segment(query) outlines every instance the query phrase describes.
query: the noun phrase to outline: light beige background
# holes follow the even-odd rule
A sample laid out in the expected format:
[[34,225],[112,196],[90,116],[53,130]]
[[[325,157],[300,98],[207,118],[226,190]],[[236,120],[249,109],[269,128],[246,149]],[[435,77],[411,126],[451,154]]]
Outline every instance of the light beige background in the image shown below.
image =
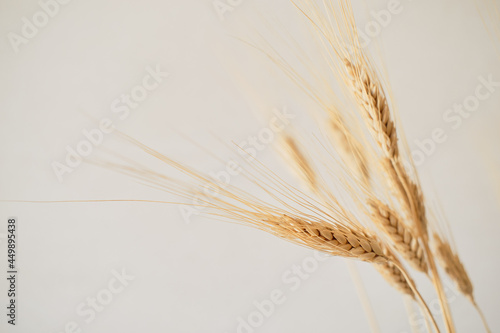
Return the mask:
[[[259,89],[268,93],[266,104],[299,112],[298,105],[275,87],[262,64],[231,36],[247,36],[275,17],[289,27],[298,17],[288,1],[243,0],[220,19],[211,0],[185,1],[73,1],[61,6],[59,12],[16,54],[8,40],[8,32],[20,33],[23,19],[41,10],[36,0],[1,1],[0,156],[0,199],[50,200],[131,198],[173,200],[171,196],[145,187],[115,173],[84,164],[58,182],[50,163],[64,160],[66,145],[74,146],[84,138],[81,131],[95,126],[85,115],[95,118],[116,117],[111,110],[112,101],[141,82],[148,66],[157,66],[170,74],[117,128],[176,158],[207,171],[220,171],[220,165],[206,159],[181,133],[210,148],[226,160],[230,155],[212,134],[228,142],[239,142],[260,131],[267,121],[235,83],[235,72],[261,83]],[[237,333],[238,317],[247,318],[255,309],[254,301],[261,302],[277,289],[285,291],[286,301],[254,332],[367,332],[369,328],[346,267],[340,258],[324,261],[294,293],[281,276],[310,256],[311,252],[250,229],[196,217],[186,224],[176,206],[138,203],[39,204],[1,203],[0,232],[5,234],[7,216],[19,217],[19,326],[7,327],[3,309],[0,321],[1,332],[64,332],[67,324],[75,321],[83,332],[134,332]],[[475,284],[477,298],[494,332],[500,328],[497,312],[500,305],[498,256],[500,224],[499,88],[455,131],[442,119],[445,111],[474,93],[480,75],[500,81],[500,60],[494,46],[500,43],[487,33],[472,0],[417,1],[401,0],[404,10],[393,18],[377,39],[411,148],[416,140],[427,139],[435,128],[444,128],[447,138],[419,169],[427,184],[432,184],[452,225],[460,254]],[[410,332],[402,299],[369,267],[358,264],[383,332]],[[89,324],[76,311],[79,305],[108,287],[114,272],[123,270],[135,277]],[[481,332],[481,324],[471,305],[459,294],[450,302],[459,332]],[[361,25],[368,20],[366,12],[387,9],[387,1],[378,0],[355,6]],[[258,154],[260,158],[281,173],[287,169],[275,161],[271,147]],[[420,276],[416,277],[428,300],[434,300],[429,284]],[[5,239],[0,239],[2,272],[6,261]],[[0,304],[6,303],[6,283],[1,279]],[[112,135],[106,137],[103,146],[112,150],[116,143]]]

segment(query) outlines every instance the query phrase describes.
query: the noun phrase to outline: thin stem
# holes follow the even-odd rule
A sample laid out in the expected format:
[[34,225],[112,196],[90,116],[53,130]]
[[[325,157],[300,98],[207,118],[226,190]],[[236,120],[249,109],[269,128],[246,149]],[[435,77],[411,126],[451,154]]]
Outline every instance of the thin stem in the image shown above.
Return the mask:
[[491,333],[491,331],[484,315],[484,314],[473,298],[471,301],[475,308],[479,314],[487,332],[490,333]]
[[355,262],[351,260],[347,260],[346,262],[352,279],[356,288],[357,293],[360,300],[362,304],[365,314],[367,318],[372,332],[375,333],[381,333],[381,331],[374,311],[370,301],[365,287],[362,280]]
[[417,289],[411,278],[409,276],[405,269],[399,264],[396,262],[390,262],[399,269],[405,278],[420,304],[422,309],[427,316],[431,321],[433,325],[436,332],[440,333],[440,331],[439,327],[425,301]]
[[[420,329],[418,327],[411,319],[417,313],[413,305],[413,299],[409,296],[404,296],[404,302],[408,316],[409,320],[409,322],[412,333],[421,333]],[[426,324],[428,332],[431,332],[430,325],[428,318],[425,315]]]
[[429,277],[433,284],[438,295],[440,304],[445,320],[446,328],[448,333],[455,333],[455,329],[449,306],[448,301],[444,292],[444,288],[437,269],[433,255],[431,252],[427,239],[424,239],[422,243],[425,251],[430,270],[432,275]]
[[[449,305],[444,292],[444,288],[438,272],[433,253],[431,252],[429,244],[429,238],[426,225],[422,225],[424,221],[421,221],[414,202],[408,198],[406,199],[409,204],[410,211],[414,214],[414,218],[418,233],[421,237],[421,241],[431,274],[428,273],[429,279],[431,280],[438,295],[440,306],[444,316],[447,333],[455,333],[455,329]],[[404,179],[405,170],[398,160],[391,160],[392,165],[397,174],[397,178],[400,180],[405,192],[410,192],[409,185]]]

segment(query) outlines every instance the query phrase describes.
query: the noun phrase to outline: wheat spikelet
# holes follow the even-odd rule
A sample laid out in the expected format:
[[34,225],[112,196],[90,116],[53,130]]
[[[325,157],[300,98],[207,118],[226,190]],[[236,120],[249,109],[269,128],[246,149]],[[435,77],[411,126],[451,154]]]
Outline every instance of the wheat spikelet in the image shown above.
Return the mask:
[[412,180],[412,179],[409,175],[399,159],[395,160],[384,158],[382,162],[384,169],[389,176],[395,188],[395,191],[406,212],[416,224],[417,222],[421,228],[422,234],[421,236],[426,236],[428,224],[425,200],[422,190],[419,183]]
[[390,182],[393,186],[399,199],[402,203],[407,213],[418,226],[415,228],[419,237],[427,237],[427,220],[425,207],[423,193],[418,182],[412,180],[412,179],[402,164],[399,152],[397,130],[391,116],[391,112],[382,86],[375,71],[371,69],[371,64],[362,57],[358,55],[359,61],[355,66],[355,62],[348,59],[344,59],[346,71],[351,80],[350,81],[351,88],[359,104],[364,111],[365,119],[372,135],[383,152],[383,156],[381,162],[385,173],[389,175]]
[[362,57],[358,57],[361,59],[357,65],[347,59],[344,60],[347,73],[351,79],[351,88],[359,104],[364,111],[365,119],[370,130],[374,138],[383,152],[383,157],[381,162],[384,170],[389,176],[399,198],[407,212],[414,222],[420,225],[420,237],[426,236],[427,232],[427,220],[424,202],[423,193],[418,182],[414,182],[402,164],[399,152],[397,130],[391,116],[391,112],[381,84],[375,71],[371,69],[369,62]]
[[301,219],[284,215],[274,220],[275,225],[288,231],[296,237],[303,239],[309,244],[314,244],[312,247],[326,253],[330,254],[339,255],[347,258],[359,260],[375,264],[375,267],[388,283],[401,293],[408,295],[414,298],[415,296],[410,284],[399,268],[401,266],[393,254],[387,249],[382,247],[380,242],[372,236],[369,236],[359,231],[350,230],[345,228],[337,229],[316,223],[307,223]]
[[411,199],[413,208],[415,213],[415,218],[420,224],[422,228],[422,232],[427,235],[427,229],[428,223],[426,211],[425,201],[423,193],[418,183],[414,182],[406,175],[408,178],[407,182],[409,190],[409,195]]
[[458,255],[454,252],[449,243],[444,241],[438,234],[434,234],[434,239],[436,243],[436,255],[441,265],[448,275],[456,284],[458,289],[466,296],[472,301],[474,302],[473,291],[473,286],[465,268]]
[[304,218],[293,217],[288,214],[284,214],[280,216],[270,216],[265,221],[273,232],[280,235],[282,238],[299,240],[310,247],[332,255],[336,255],[368,262],[373,263],[379,263],[388,261],[390,259],[380,243],[374,236],[367,235],[364,231],[352,229],[345,227],[339,227],[327,222],[306,222]]
[[[368,204],[372,209],[372,221],[386,233],[393,242],[395,249],[399,251],[404,258],[416,269],[422,272],[427,272],[428,268],[424,253],[424,249],[420,246],[419,241],[414,232],[403,221],[394,210],[390,208],[379,200],[375,199],[369,199]],[[365,167],[366,173],[363,173],[364,184],[369,187],[368,171],[366,168],[366,162],[363,160],[355,162],[356,159],[362,159],[364,156],[360,150],[353,150],[357,146],[350,145],[347,141],[343,147],[342,151],[345,156],[350,157],[353,165],[361,165]],[[425,213],[425,207],[422,206],[423,198],[419,193],[418,187],[412,182],[408,181],[413,194],[417,199],[409,199],[417,201],[417,211],[420,212],[419,219],[426,220]],[[350,134],[344,127],[340,127],[335,130],[345,137]],[[355,139],[353,142],[358,143]]]
[[367,68],[358,64],[353,63],[348,59],[344,59],[346,70],[351,80],[352,90],[357,101],[364,110],[370,128],[377,142],[382,149],[385,155],[390,158],[394,158],[399,155],[398,146],[398,140],[395,125],[391,118],[389,106],[382,87],[374,75],[369,73]]
[[389,174],[399,198],[403,201],[403,205],[414,221],[422,226],[422,234],[426,234],[427,228],[427,220],[424,202],[423,193],[418,183],[413,181],[404,167],[401,162],[401,157],[399,154],[397,132],[394,122],[391,117],[389,106],[381,84],[375,72],[370,68],[370,64],[361,57],[362,61],[356,66],[348,59],[344,60],[347,73],[351,79],[351,87],[358,102],[365,112],[365,118],[373,136],[376,140],[384,155],[382,162],[385,172]]
[[457,253],[453,249],[449,243],[442,238],[435,232],[434,236],[436,256],[440,264],[446,272],[449,277],[454,281],[459,291],[467,297],[474,306],[479,314],[487,332],[492,333],[484,314],[478,305],[474,297],[474,288],[471,280],[464,266]]
[[488,333],[492,333],[484,314],[478,305],[474,297],[474,288],[471,280],[466,270],[457,253],[452,249],[451,244],[442,239],[438,234],[434,234],[435,248],[436,256],[440,264],[446,272],[449,277],[454,281],[459,291],[469,299],[476,309],[480,316],[485,328]]
[[[213,213],[206,213],[219,217],[223,217],[249,225],[296,244],[320,251],[327,254],[367,262],[376,265],[378,269],[390,284],[401,292],[411,295],[412,288],[402,272],[397,259],[386,244],[382,243],[378,238],[360,224],[343,214],[341,207],[334,208],[331,215],[323,213],[320,207],[313,208],[318,216],[302,215],[299,210],[293,213],[291,209],[286,212],[260,200],[244,194],[229,186],[222,188],[212,182],[212,186],[219,191],[219,195],[211,198],[205,203],[208,207],[215,209]],[[193,190],[181,186],[177,192],[168,179],[141,166],[126,166],[115,164],[106,165],[121,172],[126,170],[126,174],[136,177],[181,196],[193,194]],[[152,149],[135,140],[128,138],[131,142],[153,156],[158,158],[179,170],[189,175],[202,184],[206,183],[207,179],[197,172],[172,160]],[[303,154],[295,154],[303,167],[314,174],[314,170],[308,165],[308,161]],[[299,145],[294,144],[296,152],[300,153]]]
[[354,98],[366,126],[381,152],[380,166],[383,171],[388,178],[387,185],[395,190],[396,196],[406,211],[407,215],[415,224],[415,230],[419,237],[427,237],[427,221],[423,197],[419,182],[411,177],[403,165],[400,150],[399,137],[394,118],[394,110],[391,110],[388,96],[380,78],[369,57],[361,45],[350,1],[342,0],[335,2],[308,0],[301,0],[299,9],[317,31],[317,37],[323,47],[328,64],[332,69],[346,89]]
[[298,237],[303,237],[301,233],[306,233],[308,236],[313,238],[313,242],[322,244],[321,246],[315,245],[315,248],[330,254],[336,253],[347,258],[355,259],[368,262],[375,264],[375,267],[388,283],[401,293],[408,295],[414,298],[415,296],[410,284],[399,268],[401,266],[393,254],[386,249],[382,248],[379,241],[365,234],[348,229],[336,230],[330,227],[319,224],[309,224],[299,219],[295,219],[285,215],[281,218],[279,223],[284,224],[286,229],[292,229]]
[[[363,229],[352,227],[360,224],[350,221],[339,222],[345,216],[339,219],[325,220],[319,218],[311,219],[303,214],[294,214],[273,209],[268,206],[250,202],[245,198],[238,197],[224,189],[218,188],[222,194],[246,206],[242,208],[226,202],[222,199],[216,198],[217,203],[213,207],[222,214],[235,220],[245,222],[270,233],[293,242],[299,244],[331,254],[373,263],[384,263],[385,275],[392,280],[393,284],[405,291],[405,286],[401,286],[401,275],[408,284],[418,294],[413,285],[405,276],[403,271],[390,253],[387,246],[382,247],[378,239]],[[393,121],[391,119],[387,100],[378,81],[371,79],[367,72],[356,68],[351,71],[352,76],[358,78],[352,81],[358,88],[357,97],[365,107],[367,118],[371,119],[370,127],[383,151],[385,156],[393,160],[399,156],[396,132]],[[315,184],[317,180],[308,175],[309,180]],[[310,171],[303,167],[307,175]]]
[[424,253],[424,249],[420,246],[418,238],[414,235],[413,231],[404,224],[403,220],[399,217],[397,213],[390,209],[388,206],[377,200],[372,200],[368,203],[372,209],[372,215],[374,222],[378,224],[383,231],[387,234],[396,250],[416,269],[422,272],[427,272],[428,270],[427,262]]
[[392,167],[385,171],[388,178],[388,186],[394,185],[398,191],[398,199],[409,213],[407,215],[413,223],[415,233],[420,240],[427,258],[431,274],[427,274],[432,280],[439,298],[445,320],[447,331],[451,333],[455,332],[453,321],[442,283],[428,244],[429,237],[422,193],[418,181],[410,182],[410,176],[402,165],[395,125],[391,115],[388,100],[376,71],[372,67],[361,45],[351,6],[349,0],[341,0],[337,7],[331,2],[321,2],[328,13],[326,14],[319,11],[315,1],[304,1],[311,9],[304,12],[314,12],[314,16],[305,15],[319,28],[321,37],[327,40],[326,44],[333,49],[332,56],[337,58],[341,64],[337,68],[341,67],[339,71],[342,80],[351,92],[360,107],[367,126],[380,149],[383,157],[391,161]]
[[315,172],[303,153],[294,139],[289,134],[284,137],[285,148],[289,155],[289,156],[293,163],[297,168],[298,173],[307,185],[310,186],[313,192],[317,192],[318,188],[318,182],[317,177]]
[[[370,243],[365,236],[359,237],[350,231],[336,232],[330,228],[314,224],[310,224],[304,225],[303,221],[293,219],[289,217],[283,217],[288,220],[295,226],[297,226],[297,231],[302,231],[319,239],[323,242],[326,242],[327,246],[340,246],[355,252],[360,253],[366,252],[362,256],[372,257],[373,244],[377,244],[375,253],[382,253],[378,243]],[[392,263],[397,259],[391,254],[391,261],[379,259],[375,267],[385,280],[398,291],[414,298],[415,296],[407,280],[399,268]],[[316,182],[317,177],[309,163],[302,153],[298,145],[292,137],[288,136],[286,141],[292,152],[293,162],[302,170],[302,174],[307,175],[306,180],[309,180],[312,188],[318,189]],[[352,165],[361,165],[365,167],[364,162],[356,162],[358,158],[362,157],[360,149],[358,154],[353,152],[353,146],[349,144],[346,134],[350,134],[343,126],[339,126],[339,122],[332,121],[332,127],[339,136],[339,143],[343,142],[342,153],[347,157],[351,157]],[[365,168],[364,178],[368,183],[367,169]]]
[[386,262],[386,263],[375,265],[375,267],[387,282],[391,285],[397,290],[403,294],[410,296],[415,299],[415,295],[410,285],[407,280],[398,267],[391,262]]
[[[399,268],[392,263],[397,260],[393,254],[387,255],[388,251],[384,254],[378,242],[368,239],[366,235],[343,228],[343,231],[337,230],[317,224],[309,224],[299,219],[295,219],[285,215],[280,220],[281,223],[287,222],[292,227],[291,229],[298,233],[305,232],[308,236],[313,236],[315,241],[320,243],[325,242],[324,247],[339,247],[350,252],[344,255],[350,256],[352,252],[361,256],[357,259],[374,263],[377,270],[390,285],[400,292],[414,298],[415,296],[407,280]],[[292,159],[301,171],[304,176],[305,180],[310,181],[309,186],[318,192],[319,188],[317,182],[317,177],[312,167],[300,149],[299,146],[292,137],[286,136],[286,142],[291,152]],[[351,154],[351,146],[346,142],[343,153],[353,158],[352,163],[357,158],[358,154]],[[338,129],[339,134],[348,133],[345,128],[341,129]]]
[[363,184],[369,185],[370,174],[369,172],[367,159],[363,148],[361,144],[346,127],[342,120],[339,116],[334,118],[332,117],[329,122],[330,128],[333,135],[334,143],[337,150],[343,157],[348,166],[354,171],[353,173],[360,179]]

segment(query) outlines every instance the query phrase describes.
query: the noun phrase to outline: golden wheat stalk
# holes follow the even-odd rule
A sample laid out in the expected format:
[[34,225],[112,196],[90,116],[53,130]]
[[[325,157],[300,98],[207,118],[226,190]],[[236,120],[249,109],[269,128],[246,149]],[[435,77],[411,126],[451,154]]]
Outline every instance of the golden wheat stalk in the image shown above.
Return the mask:
[[[371,221],[384,232],[388,235],[394,247],[413,267],[422,272],[427,272],[427,265],[423,250],[413,233],[403,222],[394,211],[377,199],[370,199],[367,204],[372,208]],[[300,146],[291,135],[286,135],[285,140],[287,150],[291,160],[295,166],[298,173],[304,181],[315,193],[321,197],[323,188],[319,184],[316,172],[302,150]],[[362,151],[358,149],[359,154],[354,153],[350,150],[351,144],[341,149],[342,155],[351,156],[351,160],[352,164],[357,165],[363,162],[354,163],[354,160],[361,156]],[[345,129],[339,129],[337,130],[343,133]]]
[[354,259],[374,264],[376,268],[388,283],[401,293],[409,296],[420,304],[427,317],[432,323],[437,333],[439,329],[425,302],[419,293],[412,279],[388,247],[373,235],[364,230],[357,229],[353,230],[344,227],[338,228],[327,223],[317,222],[307,222],[303,219],[287,215],[283,215],[264,220],[272,225],[272,233],[280,237],[312,248],[331,255],[341,256],[350,259]]
[[[423,250],[415,233],[398,215],[395,211],[377,199],[369,199],[368,204],[372,209],[372,222],[384,232],[392,241],[395,248],[414,268],[422,272],[426,273],[428,270],[427,262]],[[332,127],[337,134],[338,141],[337,149],[348,163],[353,166],[362,166],[362,168],[354,168],[354,174],[361,174],[360,178],[371,196],[375,196],[370,186],[369,176],[369,172],[367,168],[368,163],[365,159],[366,154],[358,141],[354,137],[350,140],[346,139],[352,135],[341,122],[331,122],[337,125]],[[425,212],[425,208],[420,204],[423,200],[422,196],[418,195],[418,188],[410,183],[413,193],[421,199],[416,210],[422,214],[420,219],[426,221]],[[303,161],[296,159],[296,163],[303,164],[307,164]],[[309,165],[308,169],[312,169]]]
[[382,269],[387,280],[396,288],[411,296],[419,303],[427,317],[431,320],[439,333],[438,327],[426,304],[409,275],[391,251],[390,246],[385,243],[342,208],[335,205],[337,201],[334,197],[328,206],[322,205],[303,195],[276,175],[268,172],[256,163],[251,166],[259,175],[258,179],[249,172],[243,172],[243,175],[256,184],[281,205],[277,206],[249,194],[229,184],[219,184],[203,174],[171,159],[132,138],[122,135],[131,143],[150,155],[162,161],[191,178],[193,183],[179,182],[147,168],[136,162],[121,158],[118,154],[114,154],[122,160],[118,163],[107,162],[98,164],[140,180],[144,183],[177,196],[187,198],[200,193],[200,188],[210,187],[213,194],[199,198],[198,204],[208,208],[207,215],[251,226],[293,243],[331,255],[362,261],[377,265]]
[[388,246],[364,229],[357,228],[351,229],[344,226],[339,227],[323,221],[310,222],[298,217],[294,217],[284,214],[285,215],[268,217],[263,221],[270,227],[271,233],[279,237],[317,250],[331,255],[368,262],[375,265],[375,267],[387,282],[402,294],[407,295],[419,303],[427,317],[432,323],[436,331],[439,332],[439,328],[422,297],[419,293],[412,279],[393,253],[389,250]]
[[395,189],[405,208],[409,214],[415,217],[416,223],[419,223],[425,233],[427,230],[427,221],[422,191],[418,182],[413,181],[401,162],[401,157],[399,153],[397,129],[393,120],[386,95],[383,87],[375,71],[371,69],[370,63],[363,58],[365,57],[360,57],[358,63],[354,64],[348,59],[344,59],[346,71],[350,79],[349,83],[356,100],[361,108],[364,112],[364,118],[373,137],[376,141],[381,150],[383,155],[382,162],[385,172],[389,175]]
[[[337,3],[311,0],[300,0],[296,6],[316,30],[319,43],[323,50],[327,65],[332,70],[344,87],[347,95],[352,95],[367,128],[380,151],[376,156],[380,156],[381,168],[390,181],[391,188],[395,190],[396,197],[400,202],[415,225],[415,234],[422,227],[422,233],[426,232],[427,222],[423,200],[423,193],[417,178],[413,179],[405,168],[402,161],[403,157],[400,153],[400,142],[393,111],[386,90],[377,72],[360,44],[351,6],[348,0],[341,0]],[[333,107],[333,124],[346,135],[353,136],[338,119],[342,120],[342,113]],[[314,91],[311,84],[307,85],[301,84],[306,87],[309,96],[317,97],[318,93]],[[319,98],[320,105],[326,110],[330,112],[332,107]],[[337,100],[331,96],[329,100]],[[333,94],[331,87],[328,91]],[[359,165],[369,165],[365,163]]]
[[383,164],[385,158],[390,162],[390,168],[384,168],[388,175],[389,185],[397,190],[397,197],[407,211],[416,235],[419,239],[425,251],[431,274],[428,274],[434,285],[442,307],[448,332],[455,332],[451,314],[442,283],[429,246],[429,237],[427,229],[427,221],[422,193],[418,181],[413,181],[404,167],[401,159],[393,113],[389,106],[388,98],[381,80],[365,52],[360,45],[358,34],[351,6],[349,0],[340,0],[337,5],[330,2],[321,2],[324,8],[320,9],[316,2],[312,0],[304,0],[301,10],[318,31],[319,36],[330,55],[330,59],[336,59],[332,67],[337,69],[339,75],[346,88],[353,96],[361,111],[361,115],[374,140],[380,149]]
[[[376,72],[371,70],[369,61],[361,61],[356,65],[357,69],[353,71],[352,62],[344,60],[347,72],[351,77],[351,87],[360,106],[365,112],[364,118],[383,154],[382,164],[386,166],[384,169],[396,191],[397,196],[414,224],[412,228],[417,241],[422,244],[432,275],[429,275],[437,291],[444,314],[447,331],[451,333],[455,331],[450,308],[444,292],[443,286],[429,245],[428,224],[423,193],[418,182],[413,181],[404,167],[399,154],[396,130],[391,119],[391,115],[384,92],[383,88],[380,84],[380,80],[376,79]],[[411,254],[406,251],[400,251],[405,256]],[[406,230],[407,235],[413,234],[410,230]],[[373,74],[372,80],[366,77]],[[358,68],[365,66],[365,70]]]
[[[350,174],[358,175],[361,182],[369,188],[369,175],[367,167],[365,163],[363,152],[359,143],[346,128],[338,113],[331,113],[330,123],[335,147],[341,154],[345,162],[354,171]],[[293,165],[295,166],[296,172],[314,193],[322,197],[322,187],[318,181],[318,175],[303,152],[300,146],[291,135],[286,135],[284,140],[285,144],[285,148]],[[395,289],[404,295],[410,296],[414,300],[416,299],[413,291],[405,276],[401,273],[400,269],[390,262],[385,262],[374,265],[376,269],[386,281],[390,285]],[[351,276],[357,287],[360,299],[363,301],[366,316],[368,317],[373,332],[380,332],[373,309],[370,304],[360,276],[356,267],[351,264],[349,264]],[[319,236],[323,235],[321,231],[309,227],[308,232]],[[392,261],[398,260],[393,256]],[[325,235],[330,239],[329,235]]]
[[[297,172],[308,185],[319,197],[323,196],[322,190],[324,190],[319,184],[316,172],[303,152],[299,144],[290,135],[286,135],[285,140],[291,159],[297,170]],[[303,229],[308,233],[332,242],[336,245],[341,245],[349,247],[353,246],[355,251],[363,252],[363,248],[367,253],[371,253],[370,245],[366,239],[362,240],[356,240],[356,236],[352,235],[350,238],[345,234],[341,234],[337,233],[314,226],[309,226]],[[399,269],[392,263],[397,261],[395,256],[391,254],[391,258],[376,266],[377,270],[386,280],[392,286],[399,291],[414,298],[414,294],[408,282]],[[349,147],[345,147],[343,153],[350,154]],[[380,247],[377,242],[377,247],[374,253],[380,253]]]
[[443,309],[447,331],[451,333],[455,332],[451,312],[438,271],[434,262],[433,255],[428,244],[427,220],[423,195],[419,185],[411,179],[401,162],[397,145],[396,129],[390,118],[390,111],[387,105],[387,98],[383,97],[383,87],[375,87],[380,81],[376,79],[365,79],[365,75],[376,75],[375,71],[371,70],[368,62],[357,63],[356,67],[365,66],[366,70],[359,69],[355,72],[349,68],[346,61],[347,73],[364,73],[362,81],[365,87],[360,87],[359,78],[349,81],[360,106],[365,110],[365,120],[386,159],[390,162],[389,167],[385,170],[393,184],[398,191],[398,197],[409,214],[408,215],[414,223],[415,234],[423,246],[432,275],[430,277],[439,296],[440,302]]

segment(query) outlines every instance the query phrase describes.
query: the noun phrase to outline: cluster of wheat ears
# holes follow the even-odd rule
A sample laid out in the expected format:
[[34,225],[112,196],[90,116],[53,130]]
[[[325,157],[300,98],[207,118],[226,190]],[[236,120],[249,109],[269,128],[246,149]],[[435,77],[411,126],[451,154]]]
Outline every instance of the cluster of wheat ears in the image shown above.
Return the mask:
[[[332,157],[337,165],[326,164],[329,174],[350,197],[353,209],[334,194],[320,166],[294,133],[286,132],[283,138],[284,149],[308,189],[301,189],[288,183],[257,160],[249,161],[250,167],[243,171],[244,175],[275,201],[265,200],[232,185],[221,184],[205,174],[173,160],[134,139],[123,135],[129,142],[190,177],[190,181],[182,181],[165,176],[129,159],[116,155],[120,162],[95,162],[103,166],[136,178],[154,187],[184,198],[202,193],[196,205],[203,206],[210,215],[257,228],[294,243],[332,255],[372,264],[394,288],[417,303],[426,317],[428,331],[441,331],[412,277],[416,271],[425,274],[433,284],[442,309],[444,325],[447,332],[456,331],[438,268],[439,265],[456,284],[458,290],[466,296],[480,313],[487,331],[488,326],[474,298],[473,285],[451,239],[451,232],[445,232],[442,224],[427,206],[423,191],[397,119],[397,111],[392,105],[388,86],[364,49],[360,44],[350,2],[346,0],[330,1],[302,0],[293,4],[310,24],[322,51],[323,66],[342,88],[342,96],[347,97],[350,103],[341,103],[332,86],[321,74],[305,76],[286,62],[282,56],[270,48],[265,50],[266,55],[317,104],[323,115],[318,118],[320,127],[326,129],[321,145],[326,147],[323,153]],[[213,189],[211,196],[202,190],[208,186]]]

